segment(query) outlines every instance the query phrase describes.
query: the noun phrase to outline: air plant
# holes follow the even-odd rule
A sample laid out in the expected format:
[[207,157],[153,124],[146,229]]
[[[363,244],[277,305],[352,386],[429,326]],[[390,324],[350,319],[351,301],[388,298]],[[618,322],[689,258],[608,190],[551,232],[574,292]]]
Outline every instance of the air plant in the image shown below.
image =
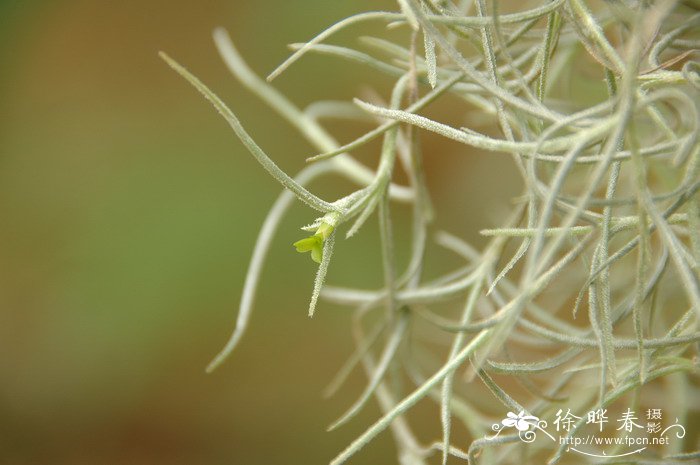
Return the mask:
[[[518,434],[490,435],[490,425],[501,420],[527,432],[528,420],[544,418],[565,407],[577,411],[666,408],[681,424],[699,413],[698,354],[700,307],[700,149],[698,132],[700,13],[694,1],[609,1],[594,8],[584,0],[552,0],[505,15],[496,1],[399,0],[397,12],[372,11],[345,18],[305,43],[293,45],[294,53],[263,81],[246,64],[223,29],[214,30],[215,45],[232,74],[300,132],[318,151],[294,178],[283,172],[247,133],[232,110],[190,72],[163,53],[162,57],[212,103],[252,155],[285,189],[270,210],[256,241],[232,338],[207,369],[211,372],[232,352],[245,332],[262,266],[280,221],[295,198],[322,215],[305,229],[313,234],[294,243],[298,252],[309,252],[318,267],[308,315],[313,315],[319,298],[354,307],[357,349],[328,388],[333,393],[358,364],[364,368],[369,382],[360,397],[331,427],[338,427],[352,419],[373,396],[384,413],[330,463],[342,464],[383,431],[392,429],[401,464],[424,464],[434,455],[477,463],[593,463],[597,458],[568,451],[567,444],[535,441],[514,453]],[[435,219],[423,168],[419,131],[429,131],[496,156],[509,156],[522,179],[523,190],[501,227],[481,231],[490,241],[480,249],[439,228],[439,217]],[[396,79],[386,104],[355,99],[353,103],[377,126],[351,142],[339,144],[320,123],[325,112],[343,115],[348,105],[326,104],[323,111],[302,111],[269,83],[308,53],[336,56]],[[378,216],[384,278],[374,291],[323,285],[338,233],[351,238],[374,213]],[[498,137],[426,117],[424,109],[437,99],[450,99],[499,129]],[[700,458],[690,434],[665,447],[651,447],[625,458],[625,463],[690,463]],[[409,30],[405,44],[376,37],[361,38],[358,48],[327,43],[334,33],[369,21]],[[410,204],[413,217],[411,231],[396,231],[412,237],[407,269],[396,269],[391,207],[394,202]],[[432,240],[463,258],[465,265],[430,281],[423,278],[427,241]],[[431,437],[419,439],[410,428],[411,407],[425,398],[434,400],[442,428]],[[357,189],[334,201],[321,199],[306,188],[314,179],[334,175],[356,182]],[[383,139],[375,170],[359,163],[351,153],[376,138]],[[443,353],[413,337],[408,325],[435,332],[448,348]],[[586,82],[606,89],[607,97],[578,99],[575,87]],[[470,442],[452,440],[455,419],[468,431]],[[569,439],[587,427],[584,414],[565,433]],[[413,383],[408,394],[391,388],[397,376]],[[408,186],[395,182],[398,168],[407,174]],[[455,302],[453,310],[442,311],[441,302]]]

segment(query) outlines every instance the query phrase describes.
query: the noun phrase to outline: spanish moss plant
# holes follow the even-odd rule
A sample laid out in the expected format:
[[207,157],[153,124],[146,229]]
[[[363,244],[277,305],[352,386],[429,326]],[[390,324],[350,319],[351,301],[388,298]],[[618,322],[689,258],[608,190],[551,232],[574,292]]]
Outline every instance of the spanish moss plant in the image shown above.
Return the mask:
[[[695,0],[535,0],[506,7],[495,0],[398,0],[397,10],[360,13],[337,22],[307,42],[292,45],[293,54],[264,80],[248,67],[224,29],[214,30],[214,43],[232,75],[282,117],[316,148],[297,175],[285,174],[245,130],[235,113],[191,72],[163,53],[162,58],[213,105],[250,153],[284,189],[268,212],[253,250],[233,335],[206,370],[213,371],[234,351],[246,330],[260,274],[281,219],[297,199],[318,215],[292,246],[318,264],[308,311],[310,317],[328,301],[355,309],[352,329],[357,346],[327,390],[332,394],[359,366],[366,373],[366,388],[329,429],[343,427],[374,398],[383,413],[329,463],[343,464],[379,435],[392,432],[400,464],[455,463],[487,464],[622,463],[699,463],[698,443],[700,386],[697,377],[700,307],[700,145],[698,141],[700,78],[700,8]],[[487,245],[478,248],[464,241],[465,231],[443,231],[434,211],[425,175],[420,133],[428,131],[465,145],[463,151],[508,158],[522,178],[522,194],[502,206],[510,210],[499,227],[482,230]],[[373,101],[324,102],[302,110],[270,83],[310,53],[338,57],[370,70],[366,77],[388,75],[395,81],[391,93]],[[335,246],[342,248],[373,214],[378,217],[383,279],[370,290],[324,284]],[[405,30],[405,42],[365,36],[351,43],[331,44],[334,34],[367,21]],[[374,128],[356,139],[340,144],[323,126],[326,116],[357,118],[358,110]],[[479,127],[455,127],[425,114],[437,99],[479,115]],[[411,426],[412,407],[426,398],[442,426],[427,437],[415,434]],[[337,199],[324,199],[313,193],[313,181],[323,177],[344,177],[358,187]],[[456,254],[462,264],[455,269],[425,269],[430,240]],[[625,438],[632,433],[652,439],[656,422],[668,440],[666,444],[594,443],[592,437]],[[398,203],[410,205],[412,225],[407,231],[392,227],[392,210]],[[376,139],[383,141],[371,167],[358,162],[352,152]],[[409,264],[400,270],[394,258],[398,235],[410,237]],[[587,82],[603,91],[581,99],[577,88]],[[435,336],[445,350],[416,336],[416,328]],[[484,121],[494,127],[485,135]]]

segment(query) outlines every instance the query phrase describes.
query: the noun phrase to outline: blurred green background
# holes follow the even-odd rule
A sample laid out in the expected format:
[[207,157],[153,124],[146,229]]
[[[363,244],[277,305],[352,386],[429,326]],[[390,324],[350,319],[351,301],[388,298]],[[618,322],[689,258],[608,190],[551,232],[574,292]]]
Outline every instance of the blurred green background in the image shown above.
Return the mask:
[[[280,189],[252,159],[209,105],[157,57],[157,50],[165,50],[205,81],[229,103],[258,142],[285,169],[296,173],[315,150],[229,76],[210,39],[213,27],[225,26],[253,69],[265,75],[288,55],[286,44],[307,39],[337,19],[368,9],[395,9],[393,2],[360,0],[350,2],[217,0],[208,2],[59,0],[50,2],[3,1],[0,10],[0,464],[215,464],[326,463],[379,414],[374,402],[351,424],[332,434],[324,430],[359,394],[366,379],[358,371],[335,399],[323,400],[320,392],[352,349],[348,311],[322,304],[313,320],[306,318],[315,265],[290,247],[315,213],[298,205],[285,221],[267,262],[251,327],[234,356],[214,375],[204,375],[204,367],[229,337],[257,229]],[[495,185],[474,180],[514,178],[507,157],[468,157],[458,145],[426,135],[426,166],[443,227],[478,243],[477,229],[488,226],[518,188],[516,181]],[[350,66],[335,59],[309,56],[274,83],[302,107],[317,99],[350,99],[372,86],[386,97],[391,81],[367,69]],[[328,282],[371,287],[381,276],[374,222],[353,241],[341,242]],[[353,463],[396,463],[390,434],[384,434],[357,457]],[[433,410],[416,427],[430,438],[438,436],[437,412]],[[325,182],[315,186],[327,199],[347,192],[348,184]],[[368,126],[332,124],[340,140],[348,140]],[[398,211],[397,230],[400,245],[407,241],[405,212]],[[373,166],[377,151],[359,155]],[[469,199],[478,199],[478,210],[467,212]],[[382,32],[371,26],[352,33]],[[341,34],[336,41],[351,40],[353,35]]]

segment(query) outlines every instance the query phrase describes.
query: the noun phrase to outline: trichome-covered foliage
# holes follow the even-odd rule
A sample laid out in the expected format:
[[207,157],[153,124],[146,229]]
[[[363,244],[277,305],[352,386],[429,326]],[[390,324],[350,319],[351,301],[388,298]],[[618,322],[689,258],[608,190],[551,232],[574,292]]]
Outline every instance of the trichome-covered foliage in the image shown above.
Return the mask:
[[[294,178],[283,172],[246,132],[232,111],[207,86],[167,56],[162,57],[214,105],[250,152],[285,189],[270,210],[255,244],[233,336],[208,369],[213,370],[232,352],[246,329],[261,269],[280,220],[296,197],[321,215],[305,229],[312,235],[293,244],[319,264],[308,314],[313,315],[319,298],[356,308],[353,331],[358,347],[329,388],[332,393],[358,365],[367,373],[367,388],[331,428],[345,424],[374,396],[384,413],[331,462],[341,464],[385,430],[392,430],[401,464],[467,460],[473,463],[592,463],[599,459],[567,451],[567,445],[538,440],[524,447],[516,434],[504,434],[493,440],[491,428],[508,411],[547,419],[560,409],[578,411],[662,408],[682,424],[698,414],[697,360],[700,310],[700,147],[698,139],[700,12],[695,1],[610,0],[602,4],[579,0],[549,0],[503,5],[495,1],[398,0],[398,12],[364,12],[336,23],[306,43],[293,45],[294,53],[264,81],[250,70],[223,29],[214,31],[215,44],[232,74],[300,132],[318,151]],[[419,137],[420,131],[430,131],[464,144],[464,152],[509,158],[522,178],[522,194],[510,206],[512,212],[500,227],[481,231],[490,241],[478,249],[459,238],[460,231],[444,232],[433,214]],[[326,102],[301,110],[268,83],[308,52],[338,57],[396,79],[386,103],[355,100],[354,104],[376,128],[347,144],[339,144],[320,123],[327,116],[358,115],[348,111],[350,103]],[[338,233],[349,239],[374,214],[378,215],[384,279],[372,291],[323,285]],[[369,36],[347,45],[327,44],[333,33],[370,21],[408,30],[405,44]],[[662,448],[647,448],[624,463],[670,463],[699,460],[691,435]],[[470,127],[454,127],[424,115],[424,109],[439,98],[463,105],[465,113],[477,114],[482,132]],[[424,278],[426,243],[433,240],[462,257],[464,265],[429,281]],[[442,428],[429,437],[417,437],[410,428],[411,408],[425,398],[433,402]],[[335,201],[321,199],[306,188],[322,176],[342,176],[356,183],[357,189]],[[372,169],[353,159],[352,151],[377,138],[384,140]],[[392,231],[392,203],[409,203],[413,218],[410,231]],[[394,258],[394,234],[411,236],[408,266],[398,270]],[[608,91],[581,99],[579,88],[587,80]],[[446,346],[443,352],[414,335],[423,332]],[[407,186],[396,183],[395,171],[404,170]],[[585,424],[585,416],[571,426],[569,437]],[[485,120],[499,130],[484,135]]]

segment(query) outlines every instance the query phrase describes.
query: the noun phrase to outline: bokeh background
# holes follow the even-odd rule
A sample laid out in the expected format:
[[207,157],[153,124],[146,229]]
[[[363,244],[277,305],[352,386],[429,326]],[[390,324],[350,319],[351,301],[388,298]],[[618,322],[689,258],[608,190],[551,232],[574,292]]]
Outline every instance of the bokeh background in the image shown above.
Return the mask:
[[[312,321],[305,315],[315,269],[309,258],[294,253],[291,243],[301,237],[298,227],[312,221],[315,212],[297,205],[284,222],[267,263],[249,331],[233,357],[216,373],[205,376],[204,367],[224,344],[232,329],[245,272],[259,226],[280,189],[246,152],[212,108],[156,56],[165,50],[205,81],[229,103],[258,142],[286,170],[297,172],[314,149],[229,76],[210,39],[215,26],[225,26],[253,69],[266,75],[289,54],[285,44],[304,40],[340,18],[369,9],[395,9],[394,2],[301,0],[121,1],[56,0],[50,1],[0,1],[0,464],[324,464],[379,415],[373,402],[350,425],[330,434],[324,430],[359,395],[366,379],[358,371],[336,397],[325,401],[320,392],[352,350],[348,311],[322,303]],[[471,155],[457,145],[426,134],[426,167],[441,226],[479,245],[478,229],[494,225],[520,187],[507,157]],[[373,71],[329,58],[308,56],[274,83],[302,107],[318,99],[349,99],[373,90],[386,98],[391,82]],[[340,243],[328,282],[371,287],[381,277],[374,221],[354,239]],[[391,434],[384,434],[359,454],[353,463],[395,463]],[[329,125],[342,142],[370,128],[366,125],[333,122]],[[428,409],[415,428],[431,437],[438,437],[438,415]],[[327,199],[349,192],[346,183],[327,181],[314,186]],[[370,26],[337,36],[333,41],[352,45],[353,36],[384,31]],[[397,211],[398,245],[408,242],[406,212]],[[459,263],[434,249],[430,263],[435,269]],[[358,153],[362,161],[374,167],[378,144]]]

